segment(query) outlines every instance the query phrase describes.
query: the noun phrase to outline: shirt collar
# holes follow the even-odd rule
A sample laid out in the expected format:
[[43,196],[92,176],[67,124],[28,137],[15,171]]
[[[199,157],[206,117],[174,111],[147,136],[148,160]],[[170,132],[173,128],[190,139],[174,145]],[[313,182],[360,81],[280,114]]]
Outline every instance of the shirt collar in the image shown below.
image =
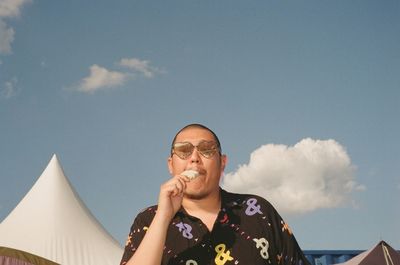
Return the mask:
[[[225,213],[229,215],[231,215],[231,210],[242,207],[243,201],[239,198],[233,194],[221,188],[220,187],[221,201],[221,205],[220,212],[217,218],[218,219],[224,219],[224,217]],[[199,219],[193,216],[192,216],[181,206],[177,213],[176,212],[176,217],[186,217],[195,220]]]

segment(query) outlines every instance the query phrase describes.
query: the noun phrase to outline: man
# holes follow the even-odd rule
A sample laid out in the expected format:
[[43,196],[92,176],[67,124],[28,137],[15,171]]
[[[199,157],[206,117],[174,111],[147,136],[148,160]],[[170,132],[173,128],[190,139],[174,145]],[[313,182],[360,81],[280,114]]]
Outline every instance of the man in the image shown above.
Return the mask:
[[244,195],[229,193],[221,189],[219,185],[227,160],[227,156],[221,153],[221,145],[215,133],[205,126],[198,124],[190,124],[181,129],[174,138],[168,163],[168,168],[172,177],[161,186],[158,201],[158,205],[147,208],[138,215],[133,224],[125,247],[125,251],[121,261],[121,265],[207,265],[211,264],[222,265],[238,264],[247,265],[276,264],[308,264],[307,260],[300,249],[290,229],[271,205],[263,198],[253,195]]

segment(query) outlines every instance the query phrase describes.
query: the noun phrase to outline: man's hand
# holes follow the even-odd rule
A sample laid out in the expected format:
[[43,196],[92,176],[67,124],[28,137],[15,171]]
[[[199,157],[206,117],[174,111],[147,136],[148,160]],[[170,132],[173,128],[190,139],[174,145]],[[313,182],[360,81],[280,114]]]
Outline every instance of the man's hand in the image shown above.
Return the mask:
[[180,208],[182,204],[183,196],[186,189],[187,182],[191,181],[188,177],[181,175],[177,175],[161,185],[158,204],[157,215],[168,220],[168,223]]
[[135,265],[140,264],[157,265],[161,264],[163,249],[167,234],[167,230],[170,222],[176,213],[180,208],[182,204],[183,195],[186,188],[186,184],[190,181],[188,177],[181,175],[177,175],[161,185],[159,196],[158,208],[155,216],[138,248],[126,265]]

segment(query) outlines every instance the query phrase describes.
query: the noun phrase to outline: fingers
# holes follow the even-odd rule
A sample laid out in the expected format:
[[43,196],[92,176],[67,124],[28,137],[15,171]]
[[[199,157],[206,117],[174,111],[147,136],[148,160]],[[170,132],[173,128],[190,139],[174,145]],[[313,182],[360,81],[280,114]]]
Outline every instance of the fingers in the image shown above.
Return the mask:
[[181,176],[177,176],[167,181],[163,186],[164,191],[170,196],[182,196],[186,188],[186,182],[188,182],[187,177],[186,178]]
[[186,189],[186,183],[190,180],[186,177],[178,175],[172,178],[163,184],[161,185],[159,197],[157,214],[162,217],[169,221],[179,209],[182,203],[184,193]]

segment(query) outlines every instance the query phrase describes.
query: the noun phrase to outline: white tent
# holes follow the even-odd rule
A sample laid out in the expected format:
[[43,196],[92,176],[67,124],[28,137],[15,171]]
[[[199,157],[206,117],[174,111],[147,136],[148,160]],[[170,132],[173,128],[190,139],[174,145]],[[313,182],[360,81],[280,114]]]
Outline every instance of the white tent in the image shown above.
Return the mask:
[[28,252],[64,265],[114,265],[119,263],[123,251],[121,247],[93,216],[81,200],[64,174],[56,155],[54,155],[45,170],[31,189],[9,215],[3,221],[0,225],[0,246],[12,248]]
[[368,250],[363,252],[349,260],[343,263],[335,264],[338,265],[400,265],[400,254],[384,241],[380,241],[379,243],[372,248]]

